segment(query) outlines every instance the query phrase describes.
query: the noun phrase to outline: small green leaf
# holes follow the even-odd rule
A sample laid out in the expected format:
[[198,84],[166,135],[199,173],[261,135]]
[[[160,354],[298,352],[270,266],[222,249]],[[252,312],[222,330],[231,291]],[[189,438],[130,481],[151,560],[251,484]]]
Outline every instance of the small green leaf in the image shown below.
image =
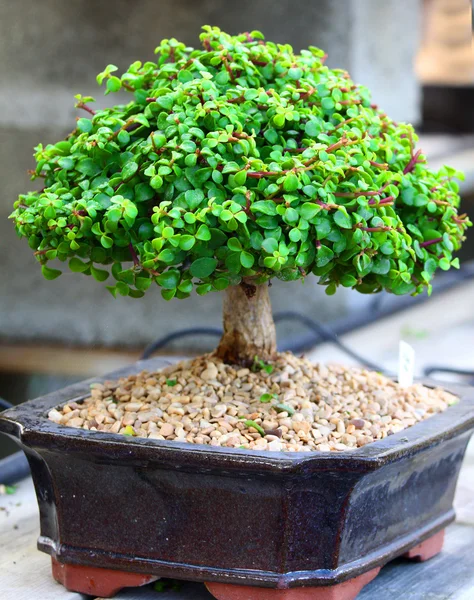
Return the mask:
[[261,395],[259,400],[260,400],[261,403],[268,403],[275,399],[277,399],[277,394],[269,393],[265,393]]
[[207,225],[203,224],[204,225],[201,225],[196,233],[196,238],[202,241],[209,241],[211,238],[211,234],[209,229]]
[[277,404],[272,407],[279,413],[283,412],[287,412],[290,417],[294,414],[295,414],[295,410],[290,406],[286,404],[282,403]]
[[352,229],[352,221],[345,208],[340,207],[334,215],[334,220],[340,228],[347,229]]
[[300,214],[302,218],[309,221],[315,217],[321,210],[321,208],[318,204],[306,202],[300,208]]
[[182,235],[179,241],[179,246],[182,250],[187,251],[188,251],[195,245],[195,241],[196,241],[195,237],[191,235]]
[[108,236],[104,235],[102,235],[100,239],[101,244],[104,248],[109,249],[113,246],[113,239]]
[[92,177],[98,175],[101,171],[100,166],[94,162],[91,158],[86,158],[79,161],[76,165],[76,170],[87,176]]
[[122,169],[122,177],[124,181],[126,181],[132,178],[138,170],[138,164],[135,162],[131,161],[124,165]]
[[59,270],[50,268],[43,264],[42,269],[42,273],[45,279],[48,280],[53,280],[60,276],[61,275],[61,271]]
[[135,202],[144,202],[153,198],[155,194],[154,190],[146,183],[140,183],[135,186]]
[[253,420],[247,419],[243,421],[246,427],[250,428],[251,427],[255,429],[260,435],[264,437],[266,435],[264,429],[258,424]]
[[255,260],[254,256],[251,253],[244,251],[240,253],[240,261],[243,267],[249,269],[254,265]]
[[195,210],[201,203],[204,199],[204,195],[203,191],[198,189],[190,190],[185,192],[185,199],[188,206],[191,211]]
[[127,425],[122,433],[122,435],[129,436],[136,436],[136,433],[134,429],[131,425]]
[[298,177],[294,173],[290,173],[288,174],[287,174],[283,182],[283,187],[285,191],[290,192],[296,191],[298,189],[299,183]]
[[167,290],[173,290],[177,288],[180,281],[180,272],[174,269],[169,269],[162,274],[156,277],[157,283],[163,288]]
[[308,136],[313,137],[317,137],[321,132],[321,128],[315,121],[311,120],[306,123],[305,128],[305,132]]
[[203,279],[209,276],[214,272],[216,268],[218,263],[217,259],[213,258],[204,257],[196,260],[191,264],[190,271],[193,276],[199,279]]
[[116,92],[120,90],[122,86],[121,80],[117,77],[116,76],[112,76],[108,78],[106,85],[108,91],[111,92]]
[[93,124],[91,120],[86,118],[79,118],[77,121],[77,127],[81,132],[86,133],[90,133],[93,129]]
[[266,251],[267,253],[272,254],[277,251],[278,251],[278,243],[276,239],[272,238],[268,238],[263,241],[261,245],[262,249]]
[[109,275],[109,273],[105,270],[96,268],[93,266],[91,266],[91,274],[95,280],[100,281],[98,282],[103,282],[108,279]]
[[163,180],[161,176],[157,175],[156,175],[152,177],[150,181],[150,185],[153,189],[157,190],[161,188],[163,185]]
[[316,263],[317,267],[323,267],[329,263],[334,257],[334,251],[325,245],[321,245],[317,250],[316,259]]
[[117,135],[117,139],[119,143],[124,145],[129,143],[130,139],[130,134],[125,130],[121,130]]
[[80,260],[80,259],[75,257],[70,259],[69,263],[69,267],[72,272],[83,272],[87,270],[88,269],[88,265]]

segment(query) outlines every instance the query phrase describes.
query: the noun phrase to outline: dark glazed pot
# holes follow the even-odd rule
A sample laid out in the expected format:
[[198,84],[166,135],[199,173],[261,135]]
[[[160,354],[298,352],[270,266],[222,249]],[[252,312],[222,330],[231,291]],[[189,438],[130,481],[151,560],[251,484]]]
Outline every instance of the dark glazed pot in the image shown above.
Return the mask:
[[[282,599],[281,591],[314,592],[313,598],[353,598],[379,567],[411,550],[411,556],[426,557],[441,548],[441,532],[454,518],[452,504],[459,470],[474,423],[474,391],[451,389],[462,397],[460,402],[443,413],[378,442],[344,453],[303,453],[257,452],[127,437],[117,434],[105,434],[60,426],[48,420],[47,413],[52,407],[87,396],[91,382],[163,367],[167,361],[151,359],[101,379],[89,380],[6,411],[0,417],[0,430],[16,439],[29,459],[40,508],[41,534],[37,546],[53,557],[55,577],[71,589],[108,596],[124,585],[136,585],[161,576],[208,582],[210,590],[220,598],[234,598],[239,589],[266,592],[258,597],[267,598],[270,587]],[[131,577],[130,583],[117,581],[114,586],[90,587],[93,572]],[[361,582],[356,592],[346,592],[349,580]],[[343,595],[322,594],[343,589]],[[431,538],[418,552],[412,549]],[[251,597],[245,591],[239,597]]]

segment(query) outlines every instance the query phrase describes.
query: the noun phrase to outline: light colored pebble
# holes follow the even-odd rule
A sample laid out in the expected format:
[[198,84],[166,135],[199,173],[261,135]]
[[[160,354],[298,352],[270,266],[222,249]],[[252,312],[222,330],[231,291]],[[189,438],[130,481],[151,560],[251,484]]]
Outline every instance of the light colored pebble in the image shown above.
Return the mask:
[[[158,372],[143,372],[117,380],[93,385],[89,397],[49,411],[48,416],[54,422],[68,426],[112,433],[128,433],[130,425],[138,437],[259,450],[298,452],[341,452],[360,447],[398,432],[444,410],[456,400],[452,395],[440,389],[430,389],[418,384],[405,388],[380,374],[362,369],[312,363],[289,353],[280,353],[272,364],[272,373],[227,365],[209,355],[171,365]],[[270,402],[261,402],[260,397],[268,392],[274,396]],[[276,404],[286,404],[288,410],[276,409]],[[168,380],[176,380],[176,385],[168,386]]]
[[161,426],[160,433],[163,437],[168,437],[174,434],[174,426],[169,423],[165,423]]
[[48,414],[48,418],[54,422],[59,424],[61,422],[63,415],[63,414],[56,409],[52,409]]

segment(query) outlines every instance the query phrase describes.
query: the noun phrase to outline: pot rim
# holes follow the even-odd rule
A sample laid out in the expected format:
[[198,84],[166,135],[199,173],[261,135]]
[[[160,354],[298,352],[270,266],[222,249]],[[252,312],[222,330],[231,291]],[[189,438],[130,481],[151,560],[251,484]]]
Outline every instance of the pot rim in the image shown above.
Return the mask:
[[[460,401],[446,410],[397,433],[357,449],[340,452],[320,451],[294,452],[240,449],[127,436],[117,433],[96,432],[57,424],[49,419],[47,414],[51,409],[72,401],[84,399],[89,393],[91,384],[127,376],[145,370],[157,370],[183,359],[185,357],[173,357],[169,359],[154,358],[138,362],[100,377],[94,377],[66,387],[60,390],[26,402],[0,413],[0,431],[15,438],[26,446],[51,448],[52,443],[65,449],[68,440],[82,452],[93,452],[111,445],[117,453],[121,448],[128,457],[132,446],[138,455],[145,451],[148,461],[153,450],[157,460],[161,458],[174,462],[179,458],[181,465],[187,458],[192,462],[197,459],[202,465],[203,458],[212,463],[246,466],[259,465],[270,471],[284,471],[303,466],[320,469],[330,460],[332,469],[336,462],[342,469],[371,470],[448,439],[461,435],[474,427],[474,387],[447,384],[443,388],[459,397]],[[425,379],[418,381],[429,387],[441,387],[438,382]]]

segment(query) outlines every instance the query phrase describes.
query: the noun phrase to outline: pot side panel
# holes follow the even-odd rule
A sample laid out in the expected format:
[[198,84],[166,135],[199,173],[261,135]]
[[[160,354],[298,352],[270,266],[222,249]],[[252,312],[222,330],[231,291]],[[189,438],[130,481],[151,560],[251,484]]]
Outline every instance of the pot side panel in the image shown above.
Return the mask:
[[83,551],[84,555],[103,552],[135,559],[155,560],[216,568],[268,569],[282,564],[283,527],[284,519],[282,486],[268,477],[247,476],[231,477],[221,474],[192,473],[179,470],[164,469],[150,463],[141,465],[118,462],[103,463],[92,462],[89,457],[72,454],[66,455],[42,450],[52,476],[57,516],[61,559],[67,561],[68,547]]
[[456,484],[470,434],[465,434],[432,446],[422,451],[388,464],[365,476],[355,488],[351,495],[343,529],[339,553],[339,566],[356,560],[380,549],[389,551],[390,544],[401,544],[404,536],[416,535],[417,530],[421,532],[443,520],[449,521],[453,514],[453,502]]

